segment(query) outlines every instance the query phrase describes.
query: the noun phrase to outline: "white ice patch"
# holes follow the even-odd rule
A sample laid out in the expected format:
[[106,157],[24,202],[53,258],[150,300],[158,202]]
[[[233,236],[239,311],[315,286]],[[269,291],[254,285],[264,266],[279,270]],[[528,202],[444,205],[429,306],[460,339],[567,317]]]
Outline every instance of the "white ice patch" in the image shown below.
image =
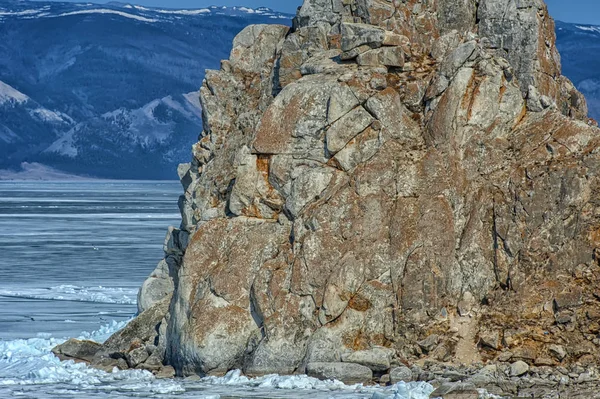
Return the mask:
[[269,375],[257,378],[250,378],[243,376],[239,370],[229,371],[224,377],[208,377],[201,380],[202,384],[216,387],[230,387],[224,391],[233,394],[239,392],[256,392],[258,398],[261,392],[265,394],[289,390],[295,392],[288,397],[301,398],[322,399],[371,399],[429,399],[430,395],[434,390],[433,386],[424,382],[399,383],[393,386],[384,388],[380,387],[367,387],[360,384],[348,386],[339,381],[331,380],[324,381],[304,375],[283,376],[275,375]]
[[103,303],[112,304],[137,304],[137,289],[128,288],[96,287],[80,287],[72,285],[61,285],[61,286],[46,288],[38,288],[22,289],[18,291],[4,289],[0,289],[0,296],[20,298],[33,299],[83,302]]
[[29,100],[29,97],[5,83],[0,80],[0,105],[8,102],[12,102],[20,104],[25,102]]
[[113,10],[107,9],[91,9],[89,10],[81,10],[75,11],[59,14],[52,17],[62,17],[75,15],[86,14],[111,14],[120,16],[144,22],[153,23],[158,21],[157,19],[153,19],[131,14],[120,11]]
[[[85,392],[95,393],[99,391],[109,393],[134,393],[142,397],[149,397],[157,395],[181,393],[185,391],[179,382],[171,380],[158,381],[150,372],[140,370],[122,371],[115,370],[111,373],[90,368],[83,364],[70,361],[62,362],[51,353],[51,349],[65,340],[47,337],[30,339],[0,342],[0,396],[4,393],[16,394],[21,390],[20,386],[50,386],[59,384],[63,395],[70,396],[77,394],[86,397]],[[101,343],[109,336],[125,326],[126,322],[114,323],[96,332],[82,334],[81,339],[91,339]]]

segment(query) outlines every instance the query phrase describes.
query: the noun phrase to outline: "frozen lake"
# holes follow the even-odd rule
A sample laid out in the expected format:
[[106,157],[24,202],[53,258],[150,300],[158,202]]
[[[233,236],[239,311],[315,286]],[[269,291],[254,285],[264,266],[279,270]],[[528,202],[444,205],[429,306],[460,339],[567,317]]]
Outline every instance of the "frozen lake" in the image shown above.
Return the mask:
[[81,337],[101,342],[128,321],[136,311],[136,299],[138,287],[162,257],[162,245],[168,225],[179,225],[177,201],[182,189],[178,182],[118,182],[91,181],[87,182],[0,182],[0,398],[118,398],[127,397],[223,399],[228,398],[298,398],[327,399],[332,398],[371,399],[376,391],[379,398],[402,399],[427,399],[432,388],[426,384],[383,388],[349,387],[337,382],[322,382],[302,376],[285,377],[273,376],[249,381],[234,372],[221,379],[158,381],[147,372],[127,371],[109,374],[69,362],[60,362],[49,352],[52,347],[70,337]]

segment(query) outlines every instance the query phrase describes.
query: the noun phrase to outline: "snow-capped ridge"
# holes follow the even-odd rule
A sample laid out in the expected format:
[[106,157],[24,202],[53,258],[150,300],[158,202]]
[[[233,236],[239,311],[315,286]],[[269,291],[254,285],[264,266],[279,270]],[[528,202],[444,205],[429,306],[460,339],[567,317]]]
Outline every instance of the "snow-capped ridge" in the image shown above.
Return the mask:
[[125,12],[109,9],[92,9],[88,10],[80,10],[63,13],[56,15],[49,15],[49,17],[63,17],[76,15],[87,14],[111,14],[140,21],[143,22],[154,23],[159,21],[156,19],[148,18],[137,15],[131,14]]
[[241,6],[228,7],[224,6],[212,6],[194,9],[157,8],[128,3],[110,2],[99,8],[97,4],[89,3],[79,3],[71,5],[67,3],[58,3],[34,9],[14,10],[6,10],[0,7],[0,19],[9,17],[25,19],[38,18],[56,18],[80,15],[101,14],[118,16],[148,23],[156,23],[163,19],[170,20],[178,16],[204,16],[212,14],[233,16],[254,15],[260,15],[274,19],[291,19],[291,15],[278,12],[266,7],[253,8]]
[[583,25],[575,25],[576,28],[583,31],[595,33],[600,34],[600,26],[596,26],[588,25],[589,26]]
[[0,105],[4,104],[8,102],[13,102],[19,104],[25,103],[30,99],[28,96],[9,85],[1,81],[0,82]]

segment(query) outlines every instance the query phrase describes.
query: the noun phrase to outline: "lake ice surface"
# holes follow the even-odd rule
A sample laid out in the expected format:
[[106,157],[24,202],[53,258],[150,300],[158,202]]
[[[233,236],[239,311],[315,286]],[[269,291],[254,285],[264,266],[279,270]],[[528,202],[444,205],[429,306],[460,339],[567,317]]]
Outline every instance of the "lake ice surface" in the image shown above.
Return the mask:
[[321,381],[304,376],[268,376],[256,379],[248,379],[235,370],[224,377],[199,380],[157,380],[150,373],[137,370],[107,373],[70,362],[60,362],[49,350],[72,336],[102,342],[128,322],[136,311],[137,289],[162,257],[162,244],[168,226],[180,224],[176,201],[182,190],[178,182],[116,182],[110,181],[40,182],[0,182],[0,332],[0,398],[66,398],[77,397],[109,399],[125,397],[223,399],[229,398],[392,399],[427,399],[433,388],[425,383],[400,384],[383,389],[358,385],[348,386],[336,381]]

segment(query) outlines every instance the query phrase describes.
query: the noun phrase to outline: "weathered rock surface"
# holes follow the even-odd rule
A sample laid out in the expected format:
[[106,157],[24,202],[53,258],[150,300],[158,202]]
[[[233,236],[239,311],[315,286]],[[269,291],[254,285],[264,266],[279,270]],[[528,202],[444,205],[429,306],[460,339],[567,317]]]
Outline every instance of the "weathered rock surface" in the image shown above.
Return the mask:
[[52,349],[53,353],[62,360],[71,360],[87,362],[91,362],[95,355],[101,347],[101,345],[93,341],[85,340],[70,339],[64,343]]
[[[102,345],[96,344],[95,350],[90,359],[92,366],[110,372],[116,367],[120,369],[136,368],[150,371],[157,374],[163,373],[165,378],[169,377],[168,372],[163,364],[165,350],[166,318],[171,298],[165,298],[140,314],[123,329],[112,336]],[[54,350],[61,350],[64,354],[64,349],[59,346]]]
[[352,352],[342,355],[342,361],[346,362],[359,364],[370,368],[374,372],[384,372],[390,369],[390,360],[393,355],[393,351],[389,349],[377,348],[372,349]]
[[413,381],[413,374],[411,369],[405,366],[401,366],[399,367],[395,367],[390,370],[390,382],[393,384],[403,381],[404,382],[409,382]]
[[158,303],[168,298],[172,295],[174,288],[173,282],[169,270],[169,263],[173,263],[175,260],[171,257],[162,260],[157,267],[143,284],[138,294],[138,311],[141,313],[149,309]]
[[351,363],[316,363],[309,363],[306,368],[307,375],[313,377],[326,380],[338,380],[348,384],[352,384],[370,382],[373,376],[371,369],[362,365]]
[[[515,2],[511,0],[456,1],[306,0],[291,31],[281,26],[247,27],[236,40],[230,57],[218,71],[209,71],[201,90],[205,130],[193,148],[193,162],[180,168],[185,194],[181,197],[182,225],[168,234],[165,249],[174,290],[166,318],[150,318],[164,328],[165,360],[180,375],[221,373],[240,367],[246,374],[295,373],[368,379],[372,371],[393,381],[402,377],[394,365],[437,361],[461,363],[496,361],[503,370],[445,371],[408,369],[418,380],[443,382],[468,380],[476,387],[509,394],[525,393],[552,374],[551,390],[564,383],[562,377],[543,371],[548,365],[597,364],[599,356],[600,214],[600,131],[588,117],[584,99],[560,73],[560,60],[554,44],[553,23],[542,0]],[[133,364],[146,355],[119,348]],[[387,357],[372,356],[374,348],[386,348]]]

